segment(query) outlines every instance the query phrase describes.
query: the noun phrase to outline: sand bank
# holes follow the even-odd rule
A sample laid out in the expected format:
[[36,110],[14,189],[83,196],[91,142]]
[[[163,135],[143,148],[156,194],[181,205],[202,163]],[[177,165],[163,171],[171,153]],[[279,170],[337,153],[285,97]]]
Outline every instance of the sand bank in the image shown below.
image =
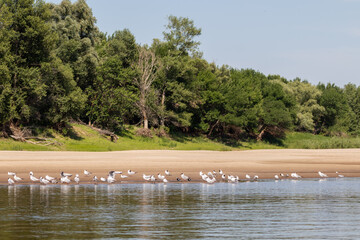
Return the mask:
[[142,173],[151,174],[163,173],[166,168],[173,174],[168,180],[173,181],[183,172],[190,176],[194,180],[200,181],[199,171],[222,170],[227,174],[235,174],[242,178],[247,174],[253,175],[257,174],[260,179],[273,178],[274,174],[296,172],[306,178],[318,177],[317,171],[325,172],[331,177],[335,177],[336,170],[347,177],[360,177],[360,149],[334,149],[320,150],[286,149],[284,150],[259,150],[223,152],[213,151],[186,151],[152,150],[109,152],[39,152],[17,151],[0,151],[0,184],[7,183],[7,172],[12,171],[24,179],[23,183],[29,183],[29,171],[33,171],[36,177],[48,175],[59,177],[61,171],[68,172],[73,174],[80,173],[81,182],[90,182],[91,178],[83,176],[83,169],[88,170],[99,177],[104,176],[111,170],[119,170],[125,172],[130,169],[139,173],[125,180],[129,182],[142,182]]

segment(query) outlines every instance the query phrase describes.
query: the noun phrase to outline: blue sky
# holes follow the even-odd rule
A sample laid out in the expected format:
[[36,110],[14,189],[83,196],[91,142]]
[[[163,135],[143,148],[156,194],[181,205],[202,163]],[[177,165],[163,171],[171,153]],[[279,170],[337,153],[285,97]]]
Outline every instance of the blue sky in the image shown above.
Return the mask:
[[[198,39],[201,43],[200,49],[204,54],[204,58],[219,65],[226,64],[236,68],[251,68],[266,74],[278,74],[289,79],[299,77],[315,84],[319,82],[326,83],[330,82],[340,86],[350,82],[360,85],[360,77],[358,73],[360,66],[360,0],[215,0],[133,0],[129,1],[113,0],[87,0],[88,4],[92,9],[100,30],[109,34],[127,28],[133,33],[138,43],[151,44],[153,38],[161,38],[169,15],[187,17],[193,20],[196,26],[202,28],[202,34]],[[59,0],[48,0],[59,4]]]

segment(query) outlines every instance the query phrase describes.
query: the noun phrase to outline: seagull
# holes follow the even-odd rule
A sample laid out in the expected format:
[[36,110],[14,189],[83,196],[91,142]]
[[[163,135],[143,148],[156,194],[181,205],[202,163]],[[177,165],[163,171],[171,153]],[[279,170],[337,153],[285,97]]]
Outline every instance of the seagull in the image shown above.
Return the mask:
[[114,171],[114,174],[122,174],[124,172],[120,171]]
[[214,176],[212,172],[208,172],[207,176],[208,174],[208,176],[213,178]]
[[280,179],[278,175],[276,175],[273,177],[277,180],[279,180]]
[[247,173],[245,176],[246,179],[250,180],[251,178]]
[[68,184],[72,181],[67,177],[69,176],[65,176],[61,177],[61,183],[66,183]]
[[296,178],[301,178],[301,176],[296,173],[291,173],[291,177]]
[[62,172],[60,173],[61,177],[70,177],[73,175],[71,174]]
[[33,177],[33,172],[31,172],[29,173],[31,181],[35,182],[40,181],[39,179],[34,176]]
[[181,178],[186,181],[191,181],[191,178],[190,178],[183,173],[181,173]]
[[106,178],[102,177],[101,176],[100,181],[105,182],[107,181]]
[[74,180],[78,185],[80,181],[79,174],[76,174],[75,178],[74,179]]
[[253,179],[255,180],[259,179],[258,175],[255,175]]
[[344,178],[344,175],[338,174],[340,173],[336,171],[336,175],[337,173],[339,178]]
[[154,175],[151,175],[150,180],[151,181],[154,183],[155,183],[156,179]]
[[325,178],[329,177],[326,175],[328,174],[323,173],[320,171],[318,173],[320,177]]
[[225,180],[226,179],[226,175],[224,174],[222,174],[222,180]]
[[237,177],[236,179],[233,175],[229,175],[228,178],[228,182],[236,183],[235,182],[237,181]]
[[128,172],[128,175],[133,175],[137,173],[131,170],[126,171]]
[[180,178],[176,178],[177,181],[181,181],[181,179]]
[[165,170],[165,174],[168,176],[171,176],[169,170]]
[[9,185],[13,185],[15,183],[13,179],[9,178],[8,179],[8,183]]
[[122,175],[121,173],[120,177],[124,179],[124,178],[128,178],[128,176],[126,175]]
[[18,182],[23,180],[23,178],[19,177],[16,175],[13,176],[15,181]]
[[17,174],[13,172],[8,172],[8,175],[11,176],[15,176]]
[[86,170],[84,170],[84,174],[87,176],[91,175],[92,173]]
[[220,168],[219,173],[221,175],[223,175],[223,172]]
[[168,183],[168,180],[164,178],[163,181],[164,183]]
[[52,182],[53,180],[57,180],[55,178],[48,175],[47,176],[46,174],[45,179]]
[[201,176],[205,175],[201,170],[199,173],[200,177]]
[[165,176],[160,174],[159,172],[157,176],[158,176],[158,179],[163,180],[165,179]]
[[216,182],[216,179],[214,178],[208,178],[206,179],[207,183],[213,184],[212,183]]
[[205,174],[204,174],[200,177],[202,177],[202,180],[206,181],[209,177]]
[[110,183],[114,183],[116,181],[115,176],[115,171],[110,171],[108,177],[107,178],[107,182]]
[[40,183],[41,183],[45,185],[49,184],[51,182],[49,181],[48,180],[41,177],[40,176],[40,181],[39,179]]
[[143,174],[143,179],[146,181],[150,181],[151,175],[149,175]]
[[98,181],[98,180],[97,176],[95,176],[94,175],[93,180],[96,184]]

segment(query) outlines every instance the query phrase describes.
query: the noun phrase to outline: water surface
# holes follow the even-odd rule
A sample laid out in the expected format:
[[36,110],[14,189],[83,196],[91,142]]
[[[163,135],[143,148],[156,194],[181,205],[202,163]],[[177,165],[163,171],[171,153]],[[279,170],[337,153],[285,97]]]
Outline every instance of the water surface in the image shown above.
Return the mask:
[[106,185],[64,185],[44,186],[34,185],[0,186],[0,239],[12,239],[16,238],[29,239],[39,238],[72,239],[91,239],[95,238],[108,239],[128,238],[139,239],[197,239],[201,238],[216,239],[338,239],[357,239],[360,235],[359,225],[360,221],[360,179],[342,179],[287,181],[271,181],[231,184],[225,183],[209,184],[128,184]]

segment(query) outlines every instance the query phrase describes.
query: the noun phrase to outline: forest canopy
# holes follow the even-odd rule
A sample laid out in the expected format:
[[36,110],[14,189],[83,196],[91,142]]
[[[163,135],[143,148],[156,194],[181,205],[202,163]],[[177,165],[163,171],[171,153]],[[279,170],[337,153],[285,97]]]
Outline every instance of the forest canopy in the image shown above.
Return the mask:
[[154,39],[150,46],[137,43],[135,37],[129,29],[118,30],[111,35],[104,34],[96,25],[96,19],[85,0],[79,0],[73,3],[68,0],[64,0],[59,4],[46,3],[41,0],[0,0],[0,128],[1,135],[6,137],[12,134],[12,127],[42,126],[60,131],[65,128],[69,121],[80,121],[95,127],[119,133],[128,125],[141,125],[143,129],[156,129],[166,133],[179,131],[190,134],[203,134],[210,138],[251,139],[261,140],[283,138],[288,130],[328,135],[360,135],[360,87],[350,83],[341,88],[333,84],[320,83],[316,86],[299,78],[289,80],[278,75],[267,75],[252,69],[237,69],[230,66],[218,66],[214,63],[206,61],[199,50],[201,30],[192,20],[184,17],[169,16],[162,39]]

